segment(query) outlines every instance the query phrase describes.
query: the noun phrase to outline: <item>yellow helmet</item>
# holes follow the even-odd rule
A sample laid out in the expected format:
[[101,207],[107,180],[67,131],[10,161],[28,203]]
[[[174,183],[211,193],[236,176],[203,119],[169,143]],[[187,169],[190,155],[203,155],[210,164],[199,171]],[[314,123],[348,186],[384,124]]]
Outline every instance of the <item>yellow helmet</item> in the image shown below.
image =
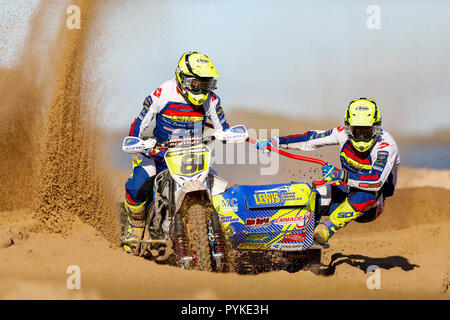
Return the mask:
[[191,50],[190,52],[184,53],[180,59],[175,74],[178,87],[182,95],[190,102],[195,105],[202,105],[207,99],[211,90],[216,89],[216,85],[217,81],[213,78],[219,77],[219,76],[211,60],[207,56]]
[[373,146],[381,132],[381,116],[379,108],[374,100],[361,97],[362,98],[352,100],[347,109],[345,115],[345,126],[347,134],[353,147],[360,152],[366,152]]

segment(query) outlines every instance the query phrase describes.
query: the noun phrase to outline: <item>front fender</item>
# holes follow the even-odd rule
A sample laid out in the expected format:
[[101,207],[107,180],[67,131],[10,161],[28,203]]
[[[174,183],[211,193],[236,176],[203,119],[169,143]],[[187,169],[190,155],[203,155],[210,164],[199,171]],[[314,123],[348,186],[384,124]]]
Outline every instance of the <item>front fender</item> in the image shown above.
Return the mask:
[[194,192],[207,192],[209,196],[209,191],[205,183],[197,180],[190,180],[192,181],[188,181],[181,186],[178,185],[175,191],[175,213],[176,211],[177,213],[181,206],[186,195],[186,194]]

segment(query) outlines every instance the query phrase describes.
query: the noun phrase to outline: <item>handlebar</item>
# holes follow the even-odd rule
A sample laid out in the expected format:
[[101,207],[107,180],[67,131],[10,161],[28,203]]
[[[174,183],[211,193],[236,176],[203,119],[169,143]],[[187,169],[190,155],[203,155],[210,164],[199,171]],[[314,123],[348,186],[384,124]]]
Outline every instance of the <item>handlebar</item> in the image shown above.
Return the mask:
[[[267,146],[267,150],[271,151],[290,158],[297,160],[310,162],[318,164],[322,166],[328,165],[325,161],[319,159],[313,158],[292,154],[271,146]],[[161,142],[156,141],[155,147],[167,148],[174,147],[170,145],[174,143],[174,142],[165,141]],[[206,137],[202,138],[201,143],[207,144],[217,139],[214,135],[211,135]],[[317,181],[313,181],[313,184],[316,186],[324,185],[328,182],[324,180],[319,180]],[[256,140],[249,138],[245,140],[253,144],[256,144]],[[150,137],[143,137],[144,139],[147,138],[147,139]],[[180,141],[180,145],[182,145],[182,141]]]
[[[271,146],[267,146],[267,149],[272,152],[274,152],[292,159],[310,162],[319,164],[323,166],[328,164],[325,161],[318,159],[292,154]],[[314,185],[318,186],[323,185],[327,183],[327,181],[323,180],[319,180],[317,181],[313,181]],[[249,138],[248,137],[247,141],[255,145],[256,141],[256,140]]]

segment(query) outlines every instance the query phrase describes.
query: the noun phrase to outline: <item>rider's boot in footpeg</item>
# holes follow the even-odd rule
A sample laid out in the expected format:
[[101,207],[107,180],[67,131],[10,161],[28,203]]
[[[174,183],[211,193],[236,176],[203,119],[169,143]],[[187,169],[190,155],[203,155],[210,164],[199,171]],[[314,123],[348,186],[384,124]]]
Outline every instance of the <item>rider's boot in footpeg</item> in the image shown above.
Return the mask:
[[139,245],[137,241],[142,239],[145,223],[145,202],[137,203],[130,201],[127,198],[124,204],[125,204],[125,208],[128,215],[127,219],[128,223],[126,234],[122,240],[124,250],[127,252],[133,252],[135,247]]

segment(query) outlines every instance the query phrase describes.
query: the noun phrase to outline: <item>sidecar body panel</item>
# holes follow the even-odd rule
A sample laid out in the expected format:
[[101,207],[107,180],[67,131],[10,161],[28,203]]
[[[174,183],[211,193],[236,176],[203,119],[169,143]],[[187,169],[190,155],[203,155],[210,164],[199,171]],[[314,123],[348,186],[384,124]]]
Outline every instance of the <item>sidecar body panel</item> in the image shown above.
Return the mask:
[[300,251],[308,249],[313,241],[313,233],[315,225],[315,218],[314,213],[316,198],[316,193],[308,183],[290,183],[288,184],[258,185],[237,185],[229,188],[221,194],[213,196],[213,204],[224,227],[227,239],[231,241],[233,248],[253,250],[269,250]]

